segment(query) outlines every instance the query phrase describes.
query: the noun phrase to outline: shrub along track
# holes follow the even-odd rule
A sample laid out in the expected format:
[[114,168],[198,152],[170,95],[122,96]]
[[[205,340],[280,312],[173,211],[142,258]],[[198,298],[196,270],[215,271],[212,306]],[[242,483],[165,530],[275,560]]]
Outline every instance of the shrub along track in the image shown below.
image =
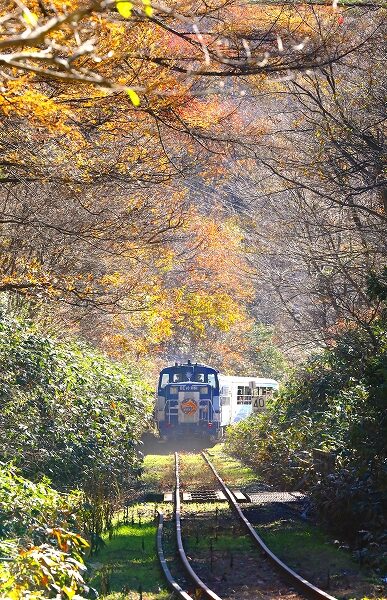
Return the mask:
[[[181,566],[175,571],[175,562],[171,566],[181,582],[181,586],[174,580],[163,554],[162,545],[163,516],[161,514],[158,535],[158,551],[161,565],[172,587],[177,595],[185,600],[195,597],[207,598],[213,600],[236,600],[241,598],[247,600],[272,600],[276,599],[297,600],[301,598],[310,598],[314,600],[336,600],[331,596],[314,586],[298,575],[272,553],[243,514],[232,493],[219,476],[207,457],[202,452],[203,462],[203,479],[214,488],[221,488],[228,501],[228,507],[216,504],[192,511],[192,507],[181,506],[181,489],[187,489],[191,483],[183,481],[180,487],[179,456],[175,455],[176,484],[175,491],[175,514],[177,551],[188,580],[181,580]],[[185,467],[183,456],[183,472],[189,473]],[[183,544],[182,528],[184,532],[184,546]]]

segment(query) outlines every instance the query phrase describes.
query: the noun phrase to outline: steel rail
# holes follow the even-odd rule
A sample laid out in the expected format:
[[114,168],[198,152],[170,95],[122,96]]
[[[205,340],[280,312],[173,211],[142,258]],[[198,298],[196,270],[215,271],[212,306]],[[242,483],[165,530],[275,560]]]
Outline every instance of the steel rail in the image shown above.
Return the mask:
[[177,596],[183,600],[194,600],[191,596],[183,590],[173,577],[168,566],[163,550],[162,539],[164,517],[162,512],[158,510],[158,526],[156,543],[158,556],[160,565],[164,573],[164,575],[170,588]]
[[196,587],[200,588],[205,597],[211,600],[222,600],[219,596],[208,587],[198,576],[192,568],[189,562],[183,546],[181,530],[181,514],[180,491],[179,462],[178,454],[176,451],[175,456],[175,475],[176,479],[175,496],[175,513],[176,535],[177,545],[180,558],[190,578],[194,583]]
[[305,579],[289,567],[274,554],[267,546],[246,517],[236,501],[231,491],[224,482],[204,452],[201,452],[202,456],[210,468],[217,479],[230,504],[237,514],[249,533],[253,540],[265,554],[284,577],[306,597],[312,600],[337,600],[336,598],[328,594]]

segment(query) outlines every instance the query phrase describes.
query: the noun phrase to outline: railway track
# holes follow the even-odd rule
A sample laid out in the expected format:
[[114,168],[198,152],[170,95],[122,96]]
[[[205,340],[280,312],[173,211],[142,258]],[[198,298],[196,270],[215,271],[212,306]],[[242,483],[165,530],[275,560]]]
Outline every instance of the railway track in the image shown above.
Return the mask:
[[[211,600],[224,600],[227,594],[222,597],[207,585],[193,568],[184,548],[182,532],[181,499],[181,492],[179,462],[179,456],[175,452],[175,476],[174,509],[176,544],[180,565],[184,569],[187,579],[191,582],[184,590],[172,575],[163,551],[163,514],[159,512],[159,522],[157,540],[157,548],[160,564],[170,587],[178,597],[184,600],[194,600],[199,597]],[[259,556],[264,556],[267,561],[271,563],[273,570],[273,578],[280,578],[292,590],[297,590],[298,595],[290,594],[291,598],[306,598],[312,600],[336,600],[335,598],[312,584],[299,575],[278,558],[266,545],[243,513],[232,492],[219,475],[206,455],[202,453],[204,464],[211,472],[214,479],[220,487],[232,511],[252,540],[253,544],[257,546]],[[187,588],[196,590],[192,594],[188,593]],[[257,598],[266,597],[258,592]],[[279,597],[284,594],[280,590]]]

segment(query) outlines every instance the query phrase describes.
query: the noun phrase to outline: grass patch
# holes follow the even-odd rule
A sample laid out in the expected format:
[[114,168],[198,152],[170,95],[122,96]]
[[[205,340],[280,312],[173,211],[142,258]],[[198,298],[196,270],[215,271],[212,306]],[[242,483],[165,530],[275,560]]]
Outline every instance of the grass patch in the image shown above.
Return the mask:
[[333,595],[339,599],[364,600],[370,599],[385,600],[381,583],[366,570],[362,569],[358,562],[352,557],[350,553],[333,545],[331,541],[326,534],[314,525],[291,520],[281,520],[255,527],[258,533],[273,552],[298,573],[319,587],[333,591]]
[[179,454],[179,465],[181,488],[183,490],[205,489],[219,487],[215,483],[215,479],[212,472],[205,463],[201,454],[196,454],[190,453],[188,454]]
[[346,553],[334,546],[323,532],[311,524],[280,520],[259,527],[259,533],[272,551],[287,562],[291,563],[292,567],[296,569],[300,568],[309,570],[314,568],[316,561],[315,557],[318,555],[319,566],[327,571],[333,571],[338,569],[351,570],[358,570],[359,566],[355,562],[350,555]]
[[199,551],[202,552],[219,551],[243,552],[252,550],[253,546],[251,539],[246,533],[242,525],[236,520],[234,515],[227,503],[209,504],[194,504],[185,505],[183,514],[182,529],[183,537],[186,550],[190,551],[194,554]]
[[196,515],[201,513],[205,514],[214,513],[218,512],[219,514],[226,513],[230,514],[230,508],[228,502],[199,502],[201,503],[193,502],[182,502],[181,512],[183,516],[187,518],[191,518]]
[[109,541],[108,536],[104,536],[105,545],[98,554],[90,560],[90,566],[93,572],[90,584],[98,590],[104,600],[139,600],[141,589],[143,600],[166,600],[172,597],[166,586],[162,572],[159,567],[156,549],[156,533],[157,525],[154,519],[154,504],[133,506],[132,511],[129,516],[129,523],[116,524],[113,536]]
[[158,455],[150,454],[145,456],[143,462],[144,470],[141,478],[145,488],[150,491],[163,492],[169,489],[173,489],[174,475],[174,455]]
[[230,533],[220,533],[217,535],[215,531],[203,535],[203,532],[198,531],[198,536],[192,535],[184,538],[186,551],[189,552],[205,551],[210,552],[211,546],[213,551],[221,551],[244,552],[253,550],[251,539],[246,535],[237,535]]
[[218,444],[207,451],[209,457],[219,474],[228,486],[235,488],[243,488],[255,483],[262,482],[262,480],[258,474],[238,460],[225,453],[224,448],[224,444]]

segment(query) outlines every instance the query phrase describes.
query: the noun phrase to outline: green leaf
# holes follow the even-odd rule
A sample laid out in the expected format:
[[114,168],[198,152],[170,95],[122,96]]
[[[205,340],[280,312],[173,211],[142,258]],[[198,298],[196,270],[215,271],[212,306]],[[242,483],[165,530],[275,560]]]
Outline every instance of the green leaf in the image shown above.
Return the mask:
[[122,17],[126,18],[130,18],[132,15],[133,4],[131,2],[124,0],[116,0],[116,6],[117,10]]
[[135,107],[138,107],[140,104],[140,99],[137,93],[131,88],[127,88],[126,91],[132,103]]

